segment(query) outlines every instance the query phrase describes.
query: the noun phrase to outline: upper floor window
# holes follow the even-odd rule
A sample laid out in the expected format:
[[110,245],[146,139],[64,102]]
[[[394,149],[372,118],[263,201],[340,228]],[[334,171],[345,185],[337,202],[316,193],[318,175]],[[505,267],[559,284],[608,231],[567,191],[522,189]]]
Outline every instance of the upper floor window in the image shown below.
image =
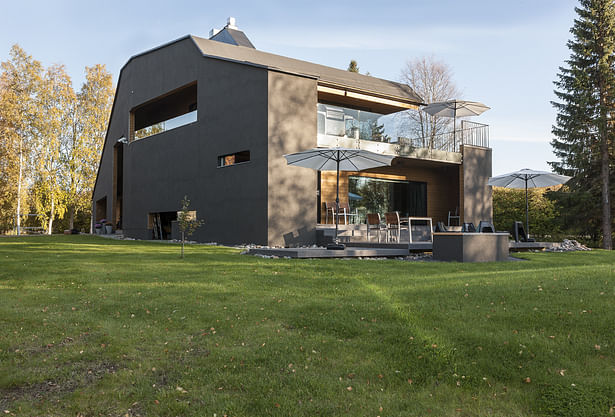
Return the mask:
[[197,110],[198,106],[197,95],[197,84],[195,82],[157,98],[138,107],[130,113],[131,123],[131,141],[144,138],[176,128],[197,121]]
[[356,139],[383,142],[395,142],[397,139],[397,125],[399,124],[395,119],[394,115],[387,115],[361,110],[327,104],[318,103],[317,108],[318,116],[318,134],[328,135]]
[[233,154],[223,155],[218,157],[218,167],[222,167],[227,166],[248,162],[250,161],[250,151],[242,151]]

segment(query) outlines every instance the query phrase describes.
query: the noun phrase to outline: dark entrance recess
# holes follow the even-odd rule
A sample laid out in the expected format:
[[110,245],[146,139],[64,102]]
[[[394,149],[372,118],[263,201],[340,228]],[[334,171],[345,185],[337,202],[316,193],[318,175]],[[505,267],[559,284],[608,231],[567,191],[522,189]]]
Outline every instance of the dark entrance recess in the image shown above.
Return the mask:
[[113,184],[113,193],[114,197],[113,202],[113,223],[116,229],[122,229],[122,216],[123,194],[123,143],[117,143],[114,147],[114,161]]
[[166,240],[171,239],[172,231],[172,222],[177,220],[177,212],[160,212],[158,213],[150,213],[148,217],[148,226],[152,231],[152,239],[157,240]]
[[107,218],[106,207],[107,209],[107,198],[106,196],[96,201],[96,215],[95,217],[97,222],[104,219],[106,220]]

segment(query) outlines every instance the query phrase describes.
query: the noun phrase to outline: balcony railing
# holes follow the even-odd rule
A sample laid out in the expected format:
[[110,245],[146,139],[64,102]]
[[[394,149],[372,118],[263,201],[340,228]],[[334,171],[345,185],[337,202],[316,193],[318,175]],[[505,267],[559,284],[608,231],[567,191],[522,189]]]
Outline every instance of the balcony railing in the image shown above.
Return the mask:
[[384,141],[368,140],[328,134],[318,134],[318,146],[331,147],[342,147],[364,149],[378,153],[425,159],[432,159],[456,162],[461,162],[460,145],[468,145],[489,148],[489,126],[474,122],[462,121],[461,128],[453,132],[447,132],[428,138],[408,138],[398,137],[396,141]]
[[462,121],[461,128],[454,131],[442,133],[425,138],[399,138],[399,143],[414,148],[423,148],[433,150],[438,150],[448,152],[460,152],[460,145],[468,145],[489,148],[489,126],[484,124],[467,121]]

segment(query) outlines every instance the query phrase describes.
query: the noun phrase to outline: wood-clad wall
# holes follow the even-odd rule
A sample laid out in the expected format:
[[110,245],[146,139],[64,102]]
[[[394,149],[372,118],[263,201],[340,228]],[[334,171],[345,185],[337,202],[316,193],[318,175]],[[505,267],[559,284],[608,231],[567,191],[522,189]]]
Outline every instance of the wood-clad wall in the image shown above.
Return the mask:
[[[420,162],[412,160],[397,160],[392,167],[379,168],[358,172],[340,172],[340,203],[348,203],[348,176],[363,176],[376,178],[423,182],[427,183],[427,216],[432,218],[434,222],[440,221],[447,222],[449,211],[453,211],[458,207],[461,211],[459,195],[460,190],[459,165],[455,164],[439,164]],[[336,190],[336,171],[322,171],[321,176],[321,223],[325,222],[324,202],[335,202]]]

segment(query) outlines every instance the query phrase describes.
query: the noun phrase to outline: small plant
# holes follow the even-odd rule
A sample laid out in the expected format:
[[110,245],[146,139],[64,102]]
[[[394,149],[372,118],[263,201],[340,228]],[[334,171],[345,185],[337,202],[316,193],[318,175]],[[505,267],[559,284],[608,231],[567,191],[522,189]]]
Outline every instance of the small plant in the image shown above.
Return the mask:
[[197,228],[204,224],[204,220],[197,220],[196,215],[196,211],[189,211],[190,201],[186,195],[181,202],[182,206],[181,210],[178,214],[178,221],[179,229],[181,233],[181,258],[184,259],[184,253],[185,237],[192,235]]

